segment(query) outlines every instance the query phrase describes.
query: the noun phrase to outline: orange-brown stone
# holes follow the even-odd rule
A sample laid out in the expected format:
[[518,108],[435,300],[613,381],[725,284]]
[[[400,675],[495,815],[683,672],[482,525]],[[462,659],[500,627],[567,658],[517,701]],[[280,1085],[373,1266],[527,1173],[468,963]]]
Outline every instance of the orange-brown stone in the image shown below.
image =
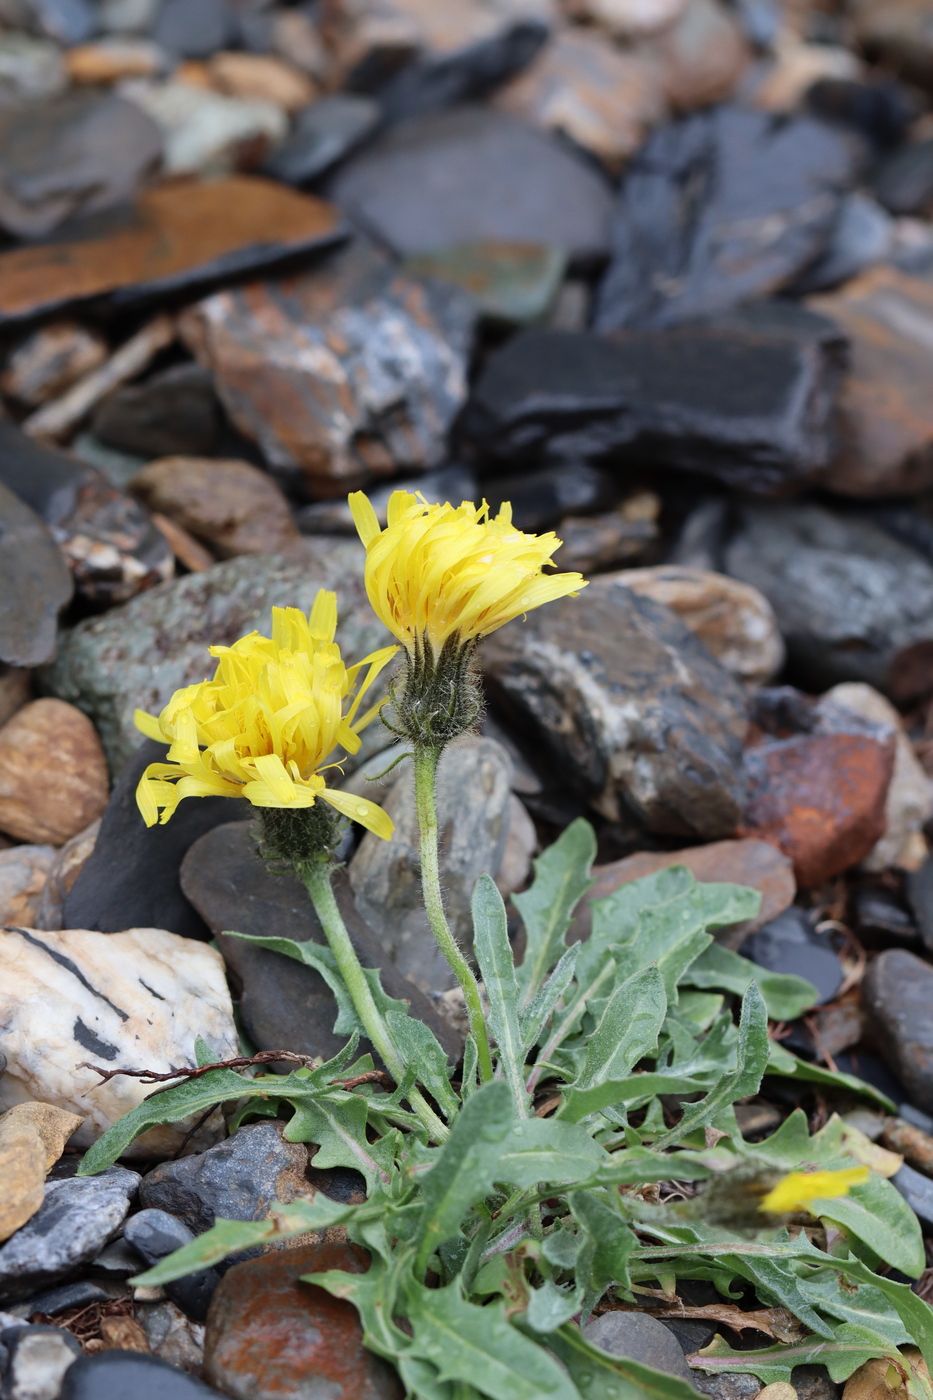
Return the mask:
[[885,802],[893,771],[895,752],[893,740],[887,744],[865,736],[842,734],[803,735],[764,744],[746,753],[749,790],[742,834],[775,843],[792,861],[798,883],[804,887],[816,886],[865,858],[886,830]]
[[0,731],[0,830],[20,841],[61,845],[102,815],[109,796],[108,770],[102,746],[91,721],[74,706],[52,698],[33,701],[17,712]]
[[393,1369],[363,1346],[362,1328],[354,1306],[301,1279],[302,1275],[336,1269],[357,1274],[368,1271],[366,1252],[348,1243],[327,1242],[272,1252],[236,1265],[226,1273],[213,1296],[206,1326],[205,1347],[205,1380],[236,1400],[396,1400],[404,1391]]

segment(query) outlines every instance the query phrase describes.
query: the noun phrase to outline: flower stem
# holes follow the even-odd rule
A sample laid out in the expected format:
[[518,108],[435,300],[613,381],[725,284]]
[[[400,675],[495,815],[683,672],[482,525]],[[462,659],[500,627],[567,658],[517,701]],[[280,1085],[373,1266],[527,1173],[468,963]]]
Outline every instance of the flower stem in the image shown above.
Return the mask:
[[[369,1039],[398,1084],[404,1078],[406,1065],[377,1006],[370,986],[352,944],[333,892],[328,863],[322,859],[302,863],[300,874],[337,962],[338,968]],[[413,1109],[434,1142],[443,1142],[449,1131],[418,1089],[412,1088],[408,1096]]]
[[436,799],[436,771],[442,750],[441,746],[416,745],[414,756],[415,794],[421,841],[421,859],[423,894],[427,915],[437,943],[458,980],[464,994],[471,1029],[477,1048],[481,1081],[492,1080],[493,1072],[487,1031],[477,981],[451,930],[445,913],[440,883]]

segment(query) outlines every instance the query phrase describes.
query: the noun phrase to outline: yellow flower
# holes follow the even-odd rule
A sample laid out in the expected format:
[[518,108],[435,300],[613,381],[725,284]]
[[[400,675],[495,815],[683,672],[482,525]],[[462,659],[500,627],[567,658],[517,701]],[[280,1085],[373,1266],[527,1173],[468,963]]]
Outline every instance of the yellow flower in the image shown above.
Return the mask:
[[870,1177],[870,1169],[864,1165],[851,1168],[806,1172],[795,1171],[785,1175],[761,1201],[761,1210],[774,1214],[786,1214],[800,1210],[807,1210],[814,1201],[847,1195],[852,1187],[861,1184]]
[[464,644],[482,638],[523,613],[564,596],[576,594],[587,583],[579,573],[547,574],[542,572],[561,542],[552,532],[539,536],[524,533],[511,526],[511,506],[506,502],[496,517],[490,519],[487,504],[433,505],[406,491],[395,491],[389,499],[387,528],[381,531],[373,506],[361,491],[348,496],[357,531],[366,549],[365,581],[370,604],[389,630],[412,652],[425,636],[437,656],[448,639],[458,637]]
[[[358,712],[363,695],[398,648],[386,647],[347,670],[334,639],[337,619],[336,594],[320,590],[309,618],[295,608],[272,608],[272,638],[254,632],[230,646],[213,646],[209,652],[219,660],[213,678],[177,691],[158,719],[137,709],[136,726],[149,737],[172,743],[165,762],[149,765],[137,787],[137,803],[148,827],[171,818],[180,800],[193,796],[246,797],[255,807],[295,809],[312,807],[318,798],[388,840],[394,827],[386,813],[371,801],[329,789],[319,771],[337,745],[352,754],[360,748],[359,732],[375,716],[378,706],[359,717]],[[343,704],[355,688],[357,692],[345,714]],[[357,689],[360,673],[368,664],[369,670]]]

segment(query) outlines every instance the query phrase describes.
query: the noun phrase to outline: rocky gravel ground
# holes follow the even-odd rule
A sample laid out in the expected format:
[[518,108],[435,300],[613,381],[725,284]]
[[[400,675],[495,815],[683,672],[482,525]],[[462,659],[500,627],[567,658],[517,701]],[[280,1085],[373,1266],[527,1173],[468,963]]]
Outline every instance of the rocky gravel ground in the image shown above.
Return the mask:
[[[123,1400],[146,1386],[160,1400],[377,1400],[403,1395],[395,1370],[365,1348],[355,1309],[297,1280],[310,1269],[367,1267],[339,1230],[150,1289],[132,1279],[221,1218],[252,1221],[312,1190],[360,1201],[363,1177],[320,1167],[270,1119],[230,1129],[222,1114],[152,1129],[101,1176],[76,1177],[83,1151],[150,1091],[129,1077],[100,1084],[91,1064],[163,1072],[191,1063],[197,1034],[222,1055],[280,1050],[328,1058],[338,1050],[333,993],[313,969],[224,935],[225,930],[324,941],[298,879],[272,873],[256,854],[247,804],[213,797],[185,803],[167,827],[144,828],[133,796],[142,771],[165,751],[132,723],[208,672],[207,648],[266,627],[273,604],[309,609],[320,586],[337,591],[343,652],[356,658],[390,640],[367,604],[347,493],[364,487],[381,514],[398,483],[436,500],[511,501],[516,526],[562,537],[558,565],[591,578],[588,591],[509,624],[479,649],[487,706],[481,729],[446,753],[438,777],[445,889],[453,931],[469,943],[471,890],[485,870],[506,899],[529,884],[532,858],[582,815],[598,834],[596,880],[572,927],[588,936],[591,901],[670,864],[761,891],[761,915],[716,935],[762,968],[812,981],[819,1004],[770,1034],[808,1062],[861,1077],[889,1100],[886,1113],[771,1078],[736,1113],[751,1142],[803,1107],[815,1132],[837,1107],[904,1163],[892,1179],[922,1222],[930,1267],[913,1288],[933,1301],[933,250],[933,26],[920,0],[0,0],[0,1247],[1,1400]],[[422,908],[411,769],[377,723],[339,783],[386,806],[397,828],[391,844],[355,828],[345,841],[336,893],[359,954],[459,1058],[464,1015]],[[612,1311],[591,1324],[598,1345],[682,1377],[718,1400],[756,1400],[754,1375],[691,1372],[684,1358],[713,1337],[710,1324]],[[798,1400],[837,1400],[825,1367],[794,1371]],[[515,950],[525,930],[509,904]]]

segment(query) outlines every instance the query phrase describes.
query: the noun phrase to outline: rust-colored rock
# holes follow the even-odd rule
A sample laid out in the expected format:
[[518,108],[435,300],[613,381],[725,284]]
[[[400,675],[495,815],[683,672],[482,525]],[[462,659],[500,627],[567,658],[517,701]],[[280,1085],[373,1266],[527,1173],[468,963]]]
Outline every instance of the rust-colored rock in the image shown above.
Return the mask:
[[20,840],[61,845],[101,816],[108,800],[109,790],[107,767],[102,746],[91,721],[75,707],[61,700],[48,698],[29,703],[0,730],[0,830]]
[[929,1176],[933,1176],[933,1137],[913,1124],[899,1117],[886,1118],[882,1138],[883,1144],[892,1151],[901,1155],[912,1166]]
[[885,803],[893,772],[895,752],[893,738],[888,744],[862,735],[832,733],[803,735],[766,743],[747,751],[745,763],[749,786],[742,835],[766,840],[779,847],[792,860],[798,883],[804,887],[816,886],[865,858],[885,831]]
[[237,1264],[226,1273],[213,1296],[205,1331],[205,1380],[236,1400],[318,1400],[326,1394],[328,1400],[396,1400],[404,1391],[396,1375],[386,1363],[364,1348],[361,1324],[354,1306],[301,1279],[302,1275],[334,1269],[363,1274],[369,1265],[364,1251],[347,1243],[322,1243],[272,1253]]
[[641,145],[650,126],[661,120],[666,110],[659,63],[647,53],[623,53],[597,31],[573,28],[558,34],[526,71],[506,85],[497,96],[495,106],[547,129],[561,131],[616,170]]
[[761,910],[756,918],[715,932],[718,941],[736,949],[747,936],[788,908],[794,900],[796,887],[791,861],[771,842],[753,839],[719,841],[676,851],[642,851],[593,870],[594,884],[576,913],[571,934],[572,939],[586,937],[591,927],[589,902],[610,895],[623,885],[671,866],[684,865],[702,882],[733,883],[758,889],[762,896]]
[[129,489],[151,510],[168,517],[199,540],[211,546],[219,557],[228,558],[246,554],[277,553],[300,537],[285,495],[268,473],[244,461],[176,456],[149,463],[132,478]]
[[878,268],[852,281],[835,293],[811,298],[808,305],[836,321],[851,341],[850,366],[841,395],[841,450],[822,478],[822,483],[837,492],[862,498],[919,492],[933,486],[933,363],[929,351],[933,338],[933,284],[889,268]]
[[342,233],[338,210],[321,200],[258,177],[234,176],[216,181],[168,184],[141,194],[125,226],[100,238],[19,248],[0,254],[0,322],[32,316],[116,291],[140,299],[232,272],[265,265],[285,256],[332,242]]

